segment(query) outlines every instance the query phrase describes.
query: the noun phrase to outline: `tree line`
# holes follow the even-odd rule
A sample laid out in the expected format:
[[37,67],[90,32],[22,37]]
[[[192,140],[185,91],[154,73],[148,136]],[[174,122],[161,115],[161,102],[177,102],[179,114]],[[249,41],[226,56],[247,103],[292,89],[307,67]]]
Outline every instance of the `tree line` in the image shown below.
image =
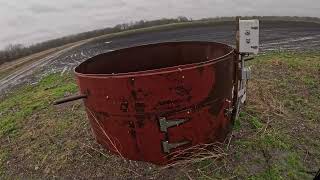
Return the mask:
[[127,30],[136,29],[154,26],[174,23],[185,22],[191,21],[192,20],[185,17],[181,16],[177,18],[165,18],[156,20],[148,21],[141,20],[136,22],[127,23],[119,24],[115,26],[110,28],[106,28],[85,32],[73,35],[67,36],[46,41],[28,46],[25,46],[21,44],[11,44],[7,46],[2,50],[0,52],[0,64],[20,58],[29,55],[43,51],[52,48],[58,47],[66,44],[75,42],[95,37],[102,35],[114,33],[123,31]]
[[[7,46],[4,50],[0,50],[0,65],[6,62],[12,61],[19,58],[36,53],[53,48],[61,46],[67,44],[99,36],[128,30],[150,27],[160,25],[185,22],[190,22],[194,20],[183,16],[180,16],[176,18],[165,18],[156,20],[148,21],[142,20],[135,22],[119,24],[113,27],[100,29],[63,37],[50,40],[28,46],[25,46],[21,44],[11,44]],[[292,17],[262,16],[252,16],[250,17],[242,17],[245,18],[257,18],[261,20],[278,20],[299,21],[316,22],[320,23],[319,18],[309,17]],[[221,21],[233,21],[236,17],[217,17],[213,18],[205,18],[196,21],[214,22]]]

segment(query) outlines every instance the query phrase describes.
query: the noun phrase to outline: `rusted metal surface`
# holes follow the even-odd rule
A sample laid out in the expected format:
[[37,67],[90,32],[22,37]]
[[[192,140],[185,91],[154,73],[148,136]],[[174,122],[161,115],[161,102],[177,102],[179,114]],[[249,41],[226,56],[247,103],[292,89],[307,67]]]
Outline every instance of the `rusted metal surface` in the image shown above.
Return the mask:
[[203,143],[209,143],[217,141],[223,141],[231,127],[231,115],[233,104],[233,87],[235,83],[237,58],[233,48],[223,44],[208,42],[169,42],[135,47],[119,50],[96,56],[79,65],[75,70],[81,94],[87,95],[84,101],[93,132],[98,142],[111,151],[127,159],[151,162],[157,164],[165,164],[169,162],[170,158],[169,154],[178,150]]

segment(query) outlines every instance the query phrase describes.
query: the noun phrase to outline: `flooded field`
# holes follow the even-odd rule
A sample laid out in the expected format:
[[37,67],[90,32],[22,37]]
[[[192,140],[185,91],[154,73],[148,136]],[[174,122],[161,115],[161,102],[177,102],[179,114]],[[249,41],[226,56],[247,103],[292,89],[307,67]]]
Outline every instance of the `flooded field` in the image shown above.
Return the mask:
[[[40,77],[53,72],[61,72],[62,75],[69,71],[73,71],[73,68],[90,57],[118,49],[138,45],[145,44],[168,41],[214,41],[234,45],[234,39],[235,29],[233,23],[224,23],[226,24],[212,26],[188,28],[171,30],[160,32],[154,32],[134,35],[130,35],[118,38],[106,38],[93,41],[56,55],[52,55],[44,61],[36,62],[27,69],[4,78],[0,82],[0,92],[4,92],[15,86],[26,83],[36,83]],[[320,24],[297,22],[261,22],[260,39],[261,46],[260,48],[262,52],[287,50],[290,51],[301,51],[320,50]]]

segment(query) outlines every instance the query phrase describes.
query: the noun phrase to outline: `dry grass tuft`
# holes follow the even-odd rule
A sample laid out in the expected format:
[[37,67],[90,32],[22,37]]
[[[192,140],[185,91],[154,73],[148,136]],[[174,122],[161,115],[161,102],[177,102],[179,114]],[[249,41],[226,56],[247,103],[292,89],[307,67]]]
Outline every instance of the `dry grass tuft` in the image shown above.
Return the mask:
[[170,154],[169,157],[171,163],[170,163],[160,169],[165,169],[174,167],[185,168],[187,167],[206,160],[212,160],[212,164],[213,163],[218,160],[227,156],[228,155],[225,151],[222,145],[222,143],[212,143],[210,144],[202,144],[193,146],[185,149],[179,150],[175,152]]

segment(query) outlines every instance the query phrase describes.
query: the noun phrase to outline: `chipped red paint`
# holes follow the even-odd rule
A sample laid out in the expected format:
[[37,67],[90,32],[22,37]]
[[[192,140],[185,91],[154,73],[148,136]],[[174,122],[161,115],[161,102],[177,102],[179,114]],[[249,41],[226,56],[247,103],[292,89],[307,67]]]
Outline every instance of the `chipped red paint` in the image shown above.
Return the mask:
[[[88,95],[84,101],[93,132],[98,142],[111,151],[127,159],[151,162],[157,164],[165,164],[169,162],[168,153],[164,152],[162,141],[170,143],[189,142],[176,148],[172,148],[170,152],[203,143],[208,143],[224,140],[232,124],[229,116],[225,114],[226,110],[232,106],[232,90],[234,83],[236,58],[233,48],[224,44],[209,42],[169,42],[133,47],[119,50],[99,55],[88,60],[78,66],[75,70],[81,93]],[[169,121],[183,119],[186,121],[178,126],[168,128],[167,132],[160,131],[159,118],[164,117]]]

